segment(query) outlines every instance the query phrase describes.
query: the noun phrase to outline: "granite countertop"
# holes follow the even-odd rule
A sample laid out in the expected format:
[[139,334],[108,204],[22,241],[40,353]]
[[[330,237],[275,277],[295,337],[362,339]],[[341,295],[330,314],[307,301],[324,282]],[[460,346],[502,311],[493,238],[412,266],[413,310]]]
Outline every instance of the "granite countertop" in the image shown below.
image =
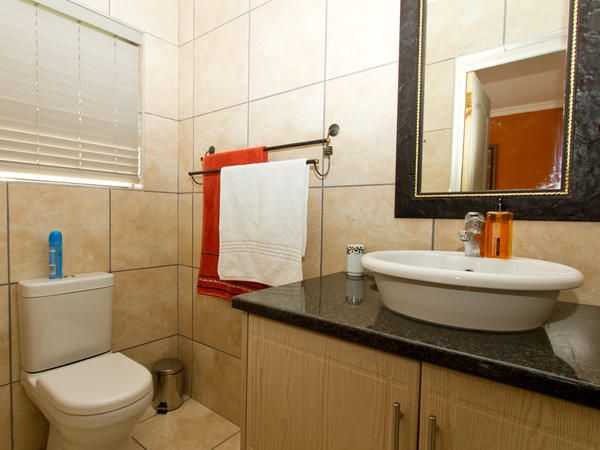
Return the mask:
[[[347,279],[344,272],[238,296],[233,299],[234,308],[378,349],[523,388],[600,409],[600,307],[558,302],[547,324],[542,328],[527,332],[511,333],[497,333],[462,330],[433,325],[408,318],[392,312],[384,307],[372,277],[366,276],[360,280]],[[364,292],[363,300],[357,306],[346,300],[348,294]]]

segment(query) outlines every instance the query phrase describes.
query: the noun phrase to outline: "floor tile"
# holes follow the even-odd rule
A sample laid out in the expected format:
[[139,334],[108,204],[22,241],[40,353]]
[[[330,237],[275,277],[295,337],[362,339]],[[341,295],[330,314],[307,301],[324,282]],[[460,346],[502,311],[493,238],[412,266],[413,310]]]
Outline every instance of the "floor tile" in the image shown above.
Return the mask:
[[238,434],[237,434],[218,446],[217,446],[215,450],[240,450],[241,440],[241,436],[239,432]]
[[132,438],[130,438],[129,443],[129,450],[144,450],[144,447],[143,447]]
[[157,415],[136,425],[133,432],[133,437],[148,450],[210,450],[223,443],[230,437],[239,432],[239,428],[235,425],[194,400],[187,400],[180,408],[165,415]]

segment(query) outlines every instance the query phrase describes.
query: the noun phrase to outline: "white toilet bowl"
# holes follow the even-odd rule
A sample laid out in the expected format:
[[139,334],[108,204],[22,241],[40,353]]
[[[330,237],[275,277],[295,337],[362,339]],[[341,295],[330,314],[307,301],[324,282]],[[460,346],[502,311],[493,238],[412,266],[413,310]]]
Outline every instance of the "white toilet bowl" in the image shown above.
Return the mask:
[[23,372],[21,381],[28,396],[38,407],[50,423],[50,429],[47,450],[128,450],[130,432],[146,409],[150,406],[153,392],[152,377],[148,370],[136,362],[119,353],[108,353],[73,364],[35,374]]

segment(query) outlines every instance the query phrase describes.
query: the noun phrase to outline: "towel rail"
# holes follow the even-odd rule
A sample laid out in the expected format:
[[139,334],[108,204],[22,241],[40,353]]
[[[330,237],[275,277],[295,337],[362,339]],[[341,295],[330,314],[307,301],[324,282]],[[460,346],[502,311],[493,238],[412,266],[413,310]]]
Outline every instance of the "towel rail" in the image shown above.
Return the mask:
[[[340,128],[337,124],[329,125],[327,137],[323,139],[318,139],[265,147],[265,151],[270,151],[318,145],[323,145],[323,155],[327,162],[327,169],[323,172],[320,171],[318,166],[320,162],[319,159],[309,159],[305,162],[309,165],[313,165],[313,167],[318,176],[322,178],[326,176],[329,172],[331,164],[330,158],[333,153],[333,148],[331,145],[331,138],[338,135]],[[188,174],[196,184],[202,185],[194,177],[194,176],[221,172],[220,169],[214,170],[189,171]],[[211,146],[204,156],[214,154],[216,150],[214,146]]]

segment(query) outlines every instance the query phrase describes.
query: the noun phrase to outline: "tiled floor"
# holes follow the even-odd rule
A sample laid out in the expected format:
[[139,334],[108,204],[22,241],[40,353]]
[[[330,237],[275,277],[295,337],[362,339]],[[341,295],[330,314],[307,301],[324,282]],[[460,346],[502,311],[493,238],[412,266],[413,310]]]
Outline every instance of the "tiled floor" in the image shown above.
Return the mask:
[[240,450],[240,438],[239,427],[192,399],[187,399],[181,407],[164,415],[156,415],[153,409],[147,412],[133,430],[130,446],[130,450],[228,450]]

